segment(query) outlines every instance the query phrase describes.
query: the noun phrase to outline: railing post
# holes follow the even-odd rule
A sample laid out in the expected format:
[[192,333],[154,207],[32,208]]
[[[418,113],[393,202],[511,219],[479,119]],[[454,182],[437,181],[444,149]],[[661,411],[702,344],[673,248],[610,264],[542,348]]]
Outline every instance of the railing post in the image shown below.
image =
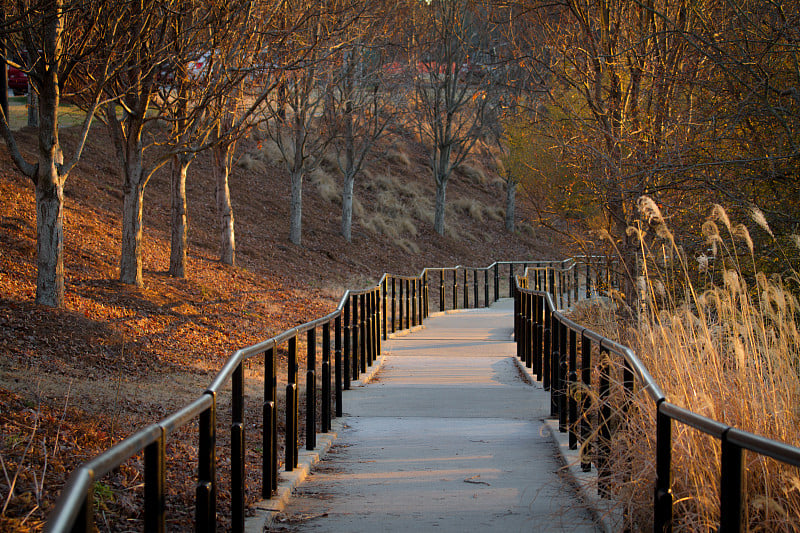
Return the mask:
[[352,367],[350,370],[352,379],[357,380],[359,376],[359,363],[361,348],[360,340],[361,334],[360,328],[361,316],[363,312],[363,307],[360,308],[360,302],[359,295],[353,295],[353,302],[352,349],[351,363]]
[[544,328],[542,314],[543,297],[539,295],[534,295],[534,300],[533,319],[535,324],[533,338],[533,367],[538,381],[542,381],[543,377],[542,366],[542,354],[543,332]]
[[473,269],[472,273],[473,275],[473,304],[474,308],[479,308],[479,299],[478,274],[477,269]]
[[212,392],[205,392],[211,396],[211,406],[200,414],[199,421],[198,479],[196,486],[195,531],[214,533],[216,530],[216,418],[215,414],[216,408],[216,395]]
[[307,363],[306,386],[306,447],[307,450],[314,450],[316,446],[316,328],[310,328],[307,333]]
[[[391,294],[392,302],[391,319],[392,325],[391,329],[392,333],[396,333],[396,327],[397,323],[396,318],[397,307],[396,288],[396,281],[394,277],[392,277],[391,282]],[[402,282],[400,290],[402,291]]]
[[440,272],[440,312],[445,312],[445,289],[444,268]]
[[559,391],[561,384],[559,383],[560,371],[560,359],[561,347],[559,343],[561,338],[560,331],[560,325],[555,315],[551,313],[551,344],[550,367],[551,386],[550,389],[550,415],[554,416],[558,415],[558,407]]
[[344,342],[342,368],[343,370],[343,386],[344,390],[349,390],[351,386],[351,344],[352,338],[351,323],[351,302],[352,298],[348,296],[343,311],[343,326]]
[[245,514],[245,441],[244,418],[244,375],[241,361],[234,371],[232,377],[231,420],[231,512],[232,519],[231,529],[236,532],[244,532]]
[[526,368],[532,369],[533,365],[533,340],[534,335],[533,316],[534,311],[533,306],[535,295],[528,293],[530,294],[526,294],[526,317],[524,326],[525,326],[526,347],[525,352],[525,362]]
[[331,385],[330,352],[331,348],[330,335],[330,322],[326,322],[322,327],[322,387],[321,420],[321,433],[327,433],[330,431],[331,417]]
[[261,492],[262,498],[269,499],[272,495],[272,491],[277,489],[277,470],[278,466],[277,449],[277,413],[276,409],[277,403],[277,375],[275,365],[275,346],[265,350],[264,363],[264,403],[262,409],[263,421],[262,448],[263,452],[262,459],[262,488]]
[[399,329],[401,330],[405,329],[404,314],[405,303],[404,292],[405,280],[401,279],[399,281],[399,309],[398,307],[399,315]]
[[543,390],[550,391],[552,387],[551,382],[551,360],[552,352],[551,311],[547,301],[546,297],[542,297],[543,301],[543,335],[542,366],[543,374],[542,378]]
[[423,318],[428,318],[429,316],[430,301],[428,273],[426,269],[423,275]]
[[581,335],[581,374],[582,390],[581,394],[582,404],[580,423],[581,442],[583,446],[583,451],[581,455],[581,470],[588,473],[591,469],[591,445],[589,441],[591,437],[591,429],[589,417],[589,413],[591,408],[591,375],[592,371],[591,362],[591,341],[586,335],[584,330]]
[[380,323],[383,322],[385,327],[385,308],[383,314],[381,313],[381,309],[378,304],[379,291],[375,292],[376,310],[376,324],[375,347],[373,362],[379,357],[382,351],[382,338],[379,331],[380,327]]
[[484,271],[484,307],[488,308],[491,305],[489,295],[489,270],[487,267]]
[[514,263],[510,261],[509,266],[509,297],[513,297],[514,285]]
[[598,492],[602,497],[606,497],[606,492],[607,478],[609,477],[608,462],[608,457],[610,453],[610,430],[609,423],[611,416],[611,408],[609,404],[610,394],[610,370],[609,351],[600,345],[599,380],[599,430],[597,452],[598,478]]
[[744,470],[743,465],[743,449],[729,440],[730,428],[721,435],[720,494],[720,532],[726,533],[742,531],[742,514],[743,506],[742,502],[743,494],[742,490]]
[[568,420],[569,438],[569,448],[573,450],[577,449],[578,435],[578,417],[577,394],[578,390],[577,363],[577,332],[570,329],[569,334],[568,382],[566,388],[568,396],[569,414]]
[[165,507],[165,431],[161,427],[161,435],[157,440],[145,448],[144,457],[145,466],[144,483],[144,528],[146,532],[162,533],[166,530]]
[[458,309],[458,289],[457,276],[458,272],[456,268],[453,271],[453,310]]
[[521,339],[521,300],[521,294],[517,291],[514,296],[514,340],[516,344],[516,355],[518,359],[522,358],[522,353],[523,345]]
[[671,466],[672,444],[671,429],[672,423],[671,418],[662,412],[662,407],[666,401],[662,399],[657,406],[656,420],[657,424],[656,433],[656,478],[654,492],[654,533],[672,532],[672,513],[673,499],[671,487]]
[[285,441],[285,469],[287,472],[292,471],[298,465],[298,408],[299,404],[298,399],[297,374],[298,370],[297,359],[297,337],[296,335],[289,339],[288,348],[288,362],[286,396],[286,421],[285,426],[286,430]]
[[559,431],[563,433],[567,432],[568,426],[567,389],[568,367],[568,359],[569,347],[567,344],[568,337],[566,324],[559,322],[559,345],[560,349],[559,356],[558,402],[559,426]]
[[367,337],[367,330],[368,312],[366,306],[366,295],[362,293],[359,297],[359,308],[360,306],[359,317],[360,321],[359,326],[359,356],[358,361],[360,365],[360,373],[366,373],[367,345],[368,340]]
[[335,383],[335,393],[336,417],[343,417],[342,395],[343,383],[342,385],[343,376],[347,372],[343,372],[342,349],[342,320],[341,315],[335,318],[335,330],[334,349],[335,359],[334,363]]
[[500,281],[499,270],[499,263],[496,262],[494,266],[494,300],[495,302],[499,300],[499,285]]
[[417,279],[415,278],[410,280],[411,294],[410,292],[411,312],[411,327],[415,327],[417,325],[418,303],[418,286]]
[[412,301],[411,292],[412,288],[410,279],[405,279],[405,314],[406,320],[405,329],[411,329],[411,306]]
[[468,269],[465,267],[463,271],[463,308],[468,310],[470,306],[469,301],[469,290],[468,273]]
[[384,277],[381,288],[381,294],[382,316],[382,340],[388,340],[387,317],[387,282]]

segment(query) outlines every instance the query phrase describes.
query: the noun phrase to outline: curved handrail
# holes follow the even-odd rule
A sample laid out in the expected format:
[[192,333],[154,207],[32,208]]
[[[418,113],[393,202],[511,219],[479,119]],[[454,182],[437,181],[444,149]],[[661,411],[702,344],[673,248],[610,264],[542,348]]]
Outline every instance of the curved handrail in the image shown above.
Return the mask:
[[[518,345],[518,354],[528,367],[533,367],[551,395],[551,414],[558,416],[560,432],[569,432],[571,449],[580,443],[588,447],[601,436],[607,441],[611,432],[607,407],[600,407],[596,429],[588,429],[588,417],[584,413],[591,408],[586,397],[580,405],[565,392],[579,383],[584,387],[591,388],[591,342],[602,351],[622,357],[624,372],[634,375],[656,407],[657,424],[656,469],[657,475],[654,500],[654,531],[671,531],[672,501],[670,468],[671,462],[671,421],[677,421],[722,441],[720,506],[721,530],[737,530],[741,527],[742,493],[742,450],[747,450],[800,468],[800,448],[739,429],[671,403],[644,364],[632,349],[576,323],[560,312],[551,292],[529,288],[529,268],[523,274],[515,279],[515,339]],[[608,385],[610,369],[601,361],[597,397],[601,404],[609,395]],[[596,442],[599,489],[602,494],[606,450],[603,443]],[[626,394],[631,395],[633,391],[633,379],[622,376]],[[577,362],[577,338],[580,334],[582,358],[579,370]],[[582,459],[583,471],[591,470],[591,464]],[[566,341],[569,330],[575,333],[572,341]]]
[[[234,382],[232,430],[243,443],[243,389],[242,362],[263,355],[267,367],[267,354],[272,354],[271,365],[275,364],[274,353],[278,347],[288,343],[296,351],[297,338],[306,333],[316,343],[316,329],[323,327],[323,343],[333,324],[337,338],[337,375],[340,370],[346,375],[337,380],[337,412],[341,409],[340,389],[349,387],[349,368],[340,368],[338,358],[343,351],[346,360],[347,342],[352,334],[354,358],[361,356],[360,364],[364,365],[365,350],[372,359],[380,349],[380,337],[386,338],[390,332],[387,323],[388,283],[401,281],[399,300],[393,290],[391,295],[392,333],[396,325],[395,309],[399,310],[400,330],[414,327],[428,315],[428,273],[436,271],[487,271],[494,269],[495,301],[500,281],[499,265],[511,265],[508,282],[511,287],[514,265],[538,264],[563,265],[565,261],[497,261],[486,267],[471,267],[459,265],[453,267],[425,268],[417,276],[397,275],[384,273],[376,284],[365,288],[345,291],[336,308],[326,315],[279,333],[268,339],[235,351],[199,397],[160,421],[138,431],[76,469],[69,477],[45,526],[47,533],[84,529],[92,522],[92,492],[94,481],[140,452],[145,451],[145,527],[157,529],[164,520],[163,468],[166,438],[180,428],[196,419],[200,420],[200,449],[196,512],[196,528],[213,530],[215,522],[215,446],[217,397],[228,383]],[[268,498],[271,491],[266,485],[268,472],[274,484],[277,479],[277,452],[273,450],[271,472],[266,464],[267,449],[265,445],[264,487],[261,494]],[[234,531],[243,529],[243,489],[232,504]],[[290,362],[287,396],[295,395],[294,406],[287,402],[287,418],[289,409],[297,409],[296,363]],[[273,367],[270,376],[265,375],[265,383],[270,380],[271,393],[274,405],[277,378]],[[275,439],[274,433],[267,436],[268,428],[265,420],[264,441]],[[232,442],[232,471],[235,454],[245,455],[243,450],[234,450]],[[331,369],[323,352],[323,373]],[[484,304],[489,305],[488,273]],[[343,348],[338,345],[340,335],[347,337]],[[315,401],[316,391],[307,390],[307,395]],[[271,414],[274,425],[277,411],[273,404]],[[242,463],[239,481],[232,482],[244,484]],[[454,291],[454,305],[458,306],[458,295]],[[309,368],[310,377],[315,379],[314,369]],[[473,276],[476,296],[478,280]],[[297,435],[293,435],[294,449],[297,444]],[[409,288],[403,293],[403,281]],[[375,301],[379,296],[383,300],[376,305]],[[440,288],[443,295],[446,289],[443,284]],[[464,306],[470,304],[465,295]],[[345,317],[353,321],[345,325]],[[354,376],[358,366],[354,360]],[[354,312],[348,315],[350,306]]]

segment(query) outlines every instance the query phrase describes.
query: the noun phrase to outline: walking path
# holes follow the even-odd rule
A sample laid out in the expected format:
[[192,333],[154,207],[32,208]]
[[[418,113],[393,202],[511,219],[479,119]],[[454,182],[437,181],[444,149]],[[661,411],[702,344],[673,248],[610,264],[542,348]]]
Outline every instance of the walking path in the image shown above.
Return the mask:
[[515,363],[515,346],[511,339],[513,300],[502,300],[493,307],[438,316],[426,320],[425,329],[384,342],[385,363],[369,385],[355,388],[345,395],[345,417],[334,445],[295,491],[283,512],[275,515],[265,531],[360,532],[393,531],[598,531],[589,513],[582,507],[569,478],[562,475],[559,455],[543,421],[550,414],[546,393],[525,379]]

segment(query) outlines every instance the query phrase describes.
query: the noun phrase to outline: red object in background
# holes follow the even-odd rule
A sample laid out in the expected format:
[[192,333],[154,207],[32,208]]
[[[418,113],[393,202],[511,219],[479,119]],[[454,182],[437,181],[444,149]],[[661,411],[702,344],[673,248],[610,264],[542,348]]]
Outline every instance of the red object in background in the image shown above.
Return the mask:
[[26,94],[28,90],[28,79],[26,73],[12,66],[8,66],[8,88],[12,90],[15,95],[19,95]]

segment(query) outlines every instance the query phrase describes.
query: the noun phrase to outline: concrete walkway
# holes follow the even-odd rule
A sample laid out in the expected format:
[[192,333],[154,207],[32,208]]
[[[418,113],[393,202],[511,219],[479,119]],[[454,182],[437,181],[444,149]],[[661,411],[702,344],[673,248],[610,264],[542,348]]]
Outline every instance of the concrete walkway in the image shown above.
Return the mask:
[[560,472],[562,465],[543,421],[549,413],[546,394],[537,386],[528,384],[514,361],[515,345],[511,340],[513,301],[504,299],[490,309],[473,310],[429,318],[423,330],[384,342],[385,363],[372,382],[345,394],[345,416],[335,444],[296,490],[283,512],[275,515],[265,531],[405,532],[410,531],[597,531],[590,515],[583,509],[572,485]]

